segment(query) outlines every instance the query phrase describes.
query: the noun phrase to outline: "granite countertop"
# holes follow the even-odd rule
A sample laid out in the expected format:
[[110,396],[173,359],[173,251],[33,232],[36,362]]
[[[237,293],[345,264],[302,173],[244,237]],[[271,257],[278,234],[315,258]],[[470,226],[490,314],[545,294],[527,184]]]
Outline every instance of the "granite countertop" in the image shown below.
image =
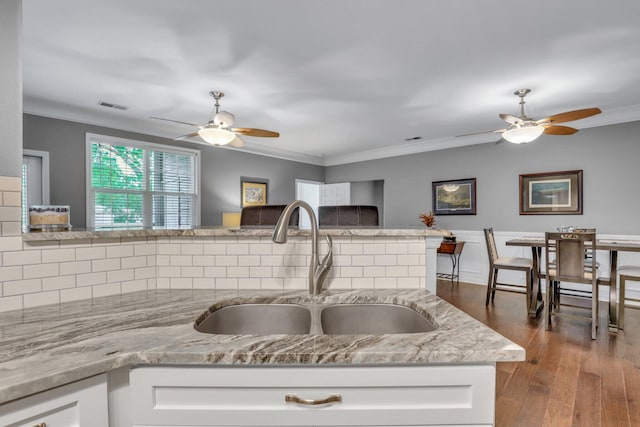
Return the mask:
[[0,314],[0,404],[32,394],[118,368],[142,364],[246,365],[250,364],[319,365],[478,363],[491,363],[499,361],[521,361],[525,359],[525,350],[426,290],[380,289],[328,292],[312,300],[319,303],[390,303],[408,306],[430,317],[439,327],[429,333],[386,335],[283,335],[241,336],[205,334],[195,331],[192,322],[208,309],[243,302],[263,302],[274,303],[311,302],[312,298],[302,291],[228,290],[154,290],[8,312]]
[[[76,230],[33,232],[23,233],[23,241],[31,241],[69,240],[78,239],[107,238],[138,237],[270,237],[273,232],[273,227],[252,228],[248,227],[203,227],[201,228],[169,229],[152,229],[148,228],[101,230]],[[411,236],[431,236],[438,237],[447,236],[451,234],[448,230],[419,228],[411,229],[358,228],[338,228],[326,229],[319,229],[320,235],[330,234],[334,236],[392,237]],[[298,236],[310,236],[310,230],[302,230],[290,229],[288,235],[293,237]]]

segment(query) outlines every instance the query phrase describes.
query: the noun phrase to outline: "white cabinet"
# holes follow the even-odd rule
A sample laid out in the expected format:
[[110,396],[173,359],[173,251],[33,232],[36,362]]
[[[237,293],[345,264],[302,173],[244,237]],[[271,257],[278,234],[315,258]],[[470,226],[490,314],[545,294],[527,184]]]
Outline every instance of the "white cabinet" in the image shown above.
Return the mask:
[[[482,365],[374,367],[141,367],[130,370],[131,416],[134,426],[367,426],[493,425],[495,392],[495,364]],[[317,405],[301,404],[286,400],[287,395],[310,401],[328,399],[334,402]]]
[[108,427],[108,408],[106,375],[99,375],[15,401],[0,406],[0,425],[11,427],[33,427],[37,426],[58,427],[86,426],[91,427]]

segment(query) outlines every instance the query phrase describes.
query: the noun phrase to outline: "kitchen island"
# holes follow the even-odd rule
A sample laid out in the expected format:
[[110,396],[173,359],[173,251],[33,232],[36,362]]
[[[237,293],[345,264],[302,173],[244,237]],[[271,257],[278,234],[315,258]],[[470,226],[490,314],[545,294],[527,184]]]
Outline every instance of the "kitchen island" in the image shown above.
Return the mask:
[[[427,291],[412,289],[378,289],[327,292],[318,297],[322,302],[343,303],[387,303],[407,306],[428,317],[437,325],[436,330],[427,333],[375,335],[285,335],[239,336],[198,333],[193,326],[195,319],[211,307],[242,302],[291,303],[306,301],[311,297],[300,291],[230,290],[154,290],[74,302],[0,314],[2,337],[0,341],[0,401],[4,404],[13,400],[97,375],[150,365],[181,367],[246,368],[255,366],[285,368],[370,368],[385,367],[446,368],[455,371],[455,367],[489,369],[493,382],[488,385],[491,392],[495,386],[495,363],[501,361],[521,361],[526,357],[522,348]],[[460,386],[461,392],[468,398],[469,388]]]

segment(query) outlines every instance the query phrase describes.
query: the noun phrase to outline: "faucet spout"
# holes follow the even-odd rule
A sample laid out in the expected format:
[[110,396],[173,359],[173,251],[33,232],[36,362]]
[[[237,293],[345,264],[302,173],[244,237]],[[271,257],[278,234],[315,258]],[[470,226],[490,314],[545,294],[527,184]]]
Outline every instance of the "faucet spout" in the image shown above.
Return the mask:
[[297,207],[305,210],[310,218],[311,226],[311,234],[312,254],[309,269],[309,277],[308,281],[309,289],[309,293],[314,296],[320,294],[323,289],[324,282],[332,265],[332,240],[330,236],[325,236],[329,247],[328,253],[323,257],[322,261],[319,260],[318,251],[318,223],[314,211],[308,203],[300,200],[296,200],[288,204],[280,216],[276,224],[272,237],[272,242],[279,244],[287,243],[288,224],[291,216]]

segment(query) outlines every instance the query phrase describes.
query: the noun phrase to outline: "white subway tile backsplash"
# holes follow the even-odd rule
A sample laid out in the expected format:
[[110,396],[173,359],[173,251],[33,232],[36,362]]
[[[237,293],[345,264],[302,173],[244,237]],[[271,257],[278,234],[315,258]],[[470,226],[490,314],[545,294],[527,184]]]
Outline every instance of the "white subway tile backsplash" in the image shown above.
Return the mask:
[[170,265],[175,266],[192,266],[193,264],[193,256],[181,255],[170,256]]
[[259,278],[253,278],[241,277],[243,278],[238,278],[238,285],[240,289],[260,289],[261,283],[261,279]]
[[22,223],[17,221],[12,222],[10,221],[5,221],[0,223],[0,235],[5,236],[21,236],[22,232]]
[[214,289],[215,287],[215,280],[211,278],[207,278],[205,277],[203,278],[193,278],[193,288],[196,289]]
[[60,293],[57,291],[50,291],[48,292],[42,292],[31,294],[25,294],[23,302],[24,304],[24,308],[27,308],[40,306],[58,303],[60,302]]
[[98,272],[94,273],[78,274],[77,277],[77,286],[81,287],[82,286],[92,286],[104,284],[106,283],[106,272]]
[[42,254],[42,263],[60,262],[64,262],[75,261],[75,249],[51,249],[53,250],[43,251]]
[[221,256],[216,256],[215,258],[216,266],[237,266],[238,264],[238,257],[236,256],[223,255]]
[[[226,273],[227,267],[211,267],[213,266],[207,267],[205,265],[204,270],[204,276],[207,277],[211,278],[222,277],[222,278],[226,277]],[[161,274],[160,277],[162,277]]]
[[235,277],[239,278],[246,277],[250,277],[249,271],[251,267],[227,267],[227,277]]
[[107,271],[107,283],[123,282],[130,281],[134,280],[134,269],[121,269],[114,271]]
[[[351,264],[355,266],[371,266],[375,265],[375,263],[374,256],[370,255],[355,255],[351,257]],[[375,255],[378,256],[380,255]]]
[[241,266],[260,266],[261,264],[261,257],[256,255],[247,255],[245,256],[239,256],[238,259],[238,265]]
[[42,292],[42,280],[39,278],[36,279],[20,280],[4,282],[3,287],[3,296],[9,296],[21,294],[25,294],[38,292]]
[[23,267],[23,278],[26,279],[48,277],[54,277],[59,275],[59,264],[54,263],[47,264],[29,265]]
[[261,281],[261,288],[264,289],[284,289],[284,282],[282,278],[264,278],[264,277],[260,279]]
[[157,268],[157,273],[159,277],[168,278],[180,277],[182,272],[181,267],[167,267],[161,266]]
[[196,256],[193,256],[193,265],[196,266],[211,266],[215,265],[215,256],[209,255],[200,255]]
[[106,259],[92,260],[92,272],[108,271],[119,270],[121,266],[120,258],[108,258]]
[[134,292],[140,291],[148,289],[147,279],[142,279],[140,280],[129,280],[121,282],[121,288],[123,293]]
[[0,239],[0,251],[22,251],[23,247],[22,236],[2,236]]
[[374,278],[374,287],[377,289],[396,288],[397,286],[397,279],[394,277],[378,277]]
[[76,286],[76,275],[71,275],[67,276],[61,276],[42,278],[42,287],[43,291],[57,290],[64,289],[72,288]]
[[[137,257],[127,257],[121,259],[121,268],[126,269],[144,267],[148,266],[147,262],[148,258],[145,256],[141,256]],[[169,258],[167,257],[165,262],[161,263],[164,265],[169,265]],[[161,256],[157,256],[158,260]]]
[[94,298],[105,296],[118,295],[122,293],[121,283],[114,283],[112,284],[106,284],[94,286],[92,288],[93,299]]
[[147,279],[151,278],[156,277],[156,267],[141,267],[143,268],[138,268],[134,269],[134,277],[136,280],[141,279]]
[[63,275],[79,274],[83,273],[87,273],[91,272],[91,261],[76,261],[70,262],[60,263],[60,274]]
[[186,244],[180,245],[180,253],[183,255],[202,255],[204,254],[203,245],[202,243],[189,243],[191,244]]
[[41,251],[34,250],[25,251],[5,252],[2,254],[3,258],[2,264],[5,266],[22,265],[40,264],[42,262]]
[[216,278],[215,281],[215,289],[238,289],[238,279],[236,278]]
[[99,246],[97,247],[85,247],[76,249],[76,260],[87,260],[102,259],[106,257],[106,251],[104,246]]
[[171,278],[170,281],[170,288],[173,289],[192,289],[193,287],[193,279],[191,278]]
[[12,296],[4,297],[0,298],[0,312],[15,310],[22,309],[23,307],[23,295]]
[[106,246],[106,258],[119,258],[134,257],[134,245],[130,244],[124,244],[117,246]]
[[[270,238],[202,237],[192,238],[164,237],[22,242],[22,236],[0,236],[0,311],[148,289],[186,288],[215,289],[261,288],[270,289],[307,289],[311,246],[308,238],[292,237],[287,244],[277,245]],[[424,241],[419,239],[351,237],[334,237],[334,267],[327,278],[331,289],[401,287],[413,288],[425,286]],[[322,238],[318,245],[320,258],[329,249]]]
[[0,267],[0,283],[8,281],[19,280],[23,278],[23,266],[8,266],[6,267]]
[[180,276],[182,277],[193,278],[203,278],[204,276],[204,267],[200,266],[195,266],[197,267],[181,267],[181,272]]
[[93,298],[92,297],[92,291],[91,287],[81,287],[83,288],[78,288],[64,289],[60,290],[60,302],[67,302]]

